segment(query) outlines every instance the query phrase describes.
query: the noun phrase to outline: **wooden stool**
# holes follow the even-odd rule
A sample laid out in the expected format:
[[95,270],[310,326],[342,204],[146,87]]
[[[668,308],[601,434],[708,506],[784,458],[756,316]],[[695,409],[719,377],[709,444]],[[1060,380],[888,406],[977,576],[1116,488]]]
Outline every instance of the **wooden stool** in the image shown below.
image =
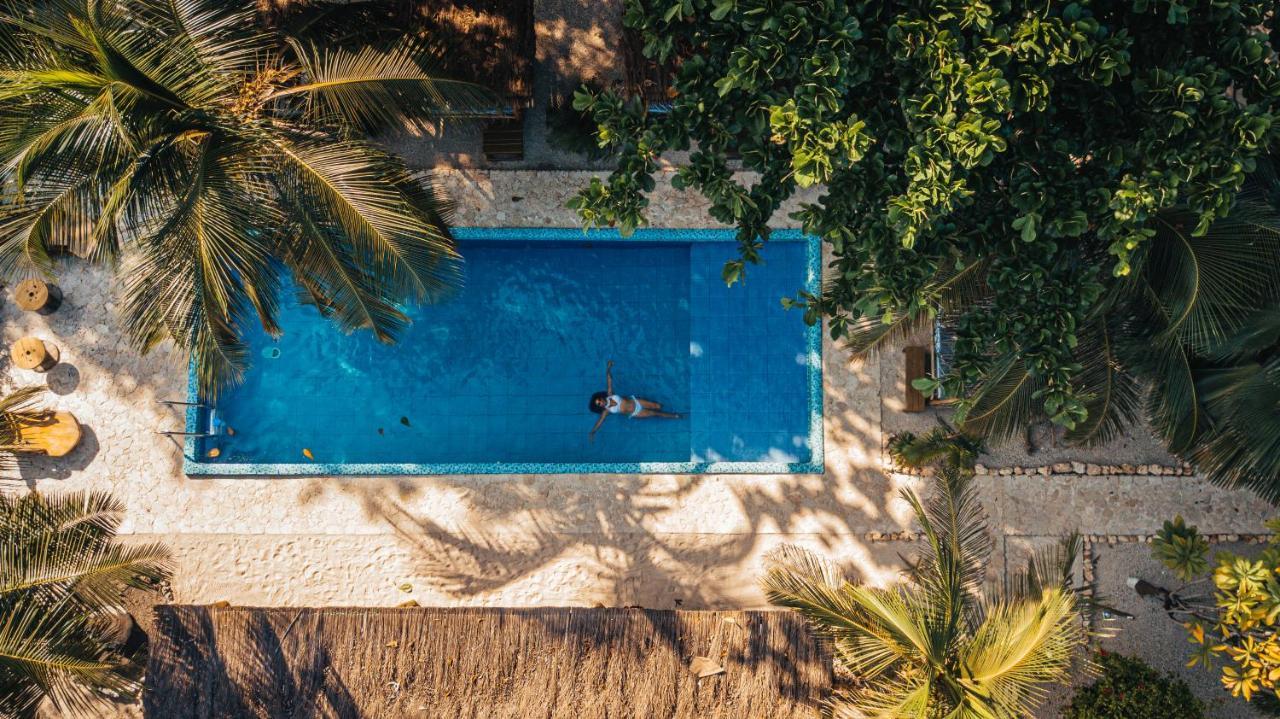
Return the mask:
[[60,362],[60,352],[57,346],[35,337],[24,337],[13,344],[11,351],[12,360],[17,367],[42,373],[47,372]]
[[16,286],[14,295],[16,303],[24,310],[36,312],[42,315],[48,315],[57,310],[62,301],[62,294],[59,288],[38,279],[33,278],[22,281]]

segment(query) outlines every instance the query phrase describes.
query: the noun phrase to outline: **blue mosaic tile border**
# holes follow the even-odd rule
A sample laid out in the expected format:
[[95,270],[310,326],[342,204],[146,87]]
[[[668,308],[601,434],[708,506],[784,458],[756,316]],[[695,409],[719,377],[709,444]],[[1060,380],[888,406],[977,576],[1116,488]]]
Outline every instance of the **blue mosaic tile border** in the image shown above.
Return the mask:
[[[298,464],[209,463],[198,459],[198,437],[188,435],[184,442],[183,472],[190,476],[222,477],[243,476],[342,476],[508,474],[818,474],[824,472],[822,342],[821,323],[807,328],[809,433],[810,461],[801,463],[755,462],[557,463],[458,463]],[[507,228],[458,227],[451,230],[459,241],[580,241],[585,238],[595,241],[636,241],[685,243],[735,241],[735,231],[731,229],[687,229],[641,228],[630,237],[623,237],[614,229],[546,228]],[[775,229],[771,234],[770,241],[806,241],[807,272],[804,290],[815,293],[821,290],[821,240],[795,229]],[[197,390],[196,365],[193,358],[188,367],[188,402],[185,431],[193,435],[201,431],[202,408]]]

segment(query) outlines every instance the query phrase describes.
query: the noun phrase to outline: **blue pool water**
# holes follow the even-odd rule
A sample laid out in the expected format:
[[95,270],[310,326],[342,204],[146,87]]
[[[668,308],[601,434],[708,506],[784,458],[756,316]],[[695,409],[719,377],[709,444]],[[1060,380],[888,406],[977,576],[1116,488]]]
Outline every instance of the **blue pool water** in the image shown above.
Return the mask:
[[[188,443],[188,471],[194,474],[252,474],[641,471],[812,471],[821,460],[816,331],[778,301],[816,280],[815,242],[785,233],[767,245],[764,266],[750,268],[745,282],[727,289],[720,278],[721,266],[737,252],[728,233],[659,231],[624,240],[606,232],[584,237],[578,230],[459,230],[466,286],[443,302],[410,310],[414,323],[395,346],[379,343],[366,331],[344,336],[310,306],[290,305],[281,312],[282,337],[251,336],[253,364],[243,383],[219,396],[215,411],[217,435]],[[614,359],[614,391],[654,400],[686,417],[674,420],[609,417],[593,443],[587,437],[596,416],[588,412],[589,395],[605,388],[605,364]],[[188,423],[199,432],[210,427],[208,411],[193,411]]]

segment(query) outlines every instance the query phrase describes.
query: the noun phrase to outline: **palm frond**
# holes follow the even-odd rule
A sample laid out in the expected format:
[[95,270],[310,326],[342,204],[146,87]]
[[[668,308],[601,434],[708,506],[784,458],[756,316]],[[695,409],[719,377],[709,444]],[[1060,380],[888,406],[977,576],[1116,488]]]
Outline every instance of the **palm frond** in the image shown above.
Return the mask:
[[959,426],[965,432],[1000,442],[1009,440],[1042,416],[1042,408],[1035,395],[1042,385],[1027,369],[1019,356],[1013,354],[999,360],[983,381],[971,392]]
[[169,552],[159,545],[125,546],[115,543],[115,531],[124,508],[109,495],[97,491],[51,495],[32,492],[23,494],[0,494],[0,712],[7,716],[26,716],[29,709],[48,696],[56,708],[92,716],[96,690],[105,689],[126,695],[139,689],[130,659],[119,655],[103,633],[104,618],[119,610],[122,591],[128,587],[151,589],[169,576]]
[[1047,686],[1067,681],[1078,650],[1084,645],[1085,635],[1074,594],[1061,588],[1046,588],[1037,600],[998,604],[987,611],[985,619],[961,653],[962,674],[960,681],[973,697],[989,701],[998,712],[995,716],[1015,716],[1029,714],[1045,699]]
[[899,662],[931,656],[932,648],[924,623],[924,608],[910,596],[895,591],[872,589],[853,585],[843,580],[835,568],[807,550],[792,546],[784,546],[766,556],[766,572],[761,582],[767,599],[776,606],[787,607],[800,613],[818,636],[831,643],[839,658],[848,668],[869,679],[891,671]]
[[131,9],[133,15],[147,17],[152,25],[169,30],[172,41],[169,52],[184,53],[183,63],[197,63],[209,72],[205,80],[218,83],[217,89],[223,91],[234,89],[233,84],[259,67],[266,54],[265,49],[275,40],[266,36],[256,18],[252,7],[208,0],[132,0]]
[[991,541],[988,533],[987,520],[972,483],[973,475],[954,464],[944,464],[938,468],[934,478],[934,492],[927,503],[922,503],[913,491],[903,489],[902,495],[912,508],[925,534],[926,545],[918,562],[913,565],[912,576],[925,590],[940,619],[945,634],[952,635],[959,631],[985,580],[985,564],[991,554]]
[[1117,354],[1113,333],[1105,316],[1094,320],[1081,334],[1075,355],[1082,368],[1075,376],[1076,387],[1086,399],[1087,417],[1066,433],[1066,440],[1075,445],[1093,446],[1105,444],[1119,437],[1132,428],[1140,415],[1142,400],[1141,388],[1130,373],[1124,368]]
[[1234,366],[1198,370],[1197,387],[1204,398],[1206,408],[1213,421],[1212,428],[1185,456],[1215,482],[1228,486],[1246,486],[1270,501],[1280,501],[1280,354],[1263,363],[1250,362]]
[[87,4],[84,0],[42,0],[36,3],[25,0],[3,0],[0,4],[0,36],[18,37],[26,40],[37,39],[46,41],[50,44],[71,48],[88,53],[91,47],[74,25],[73,20],[87,20],[86,12]]
[[1174,337],[1163,336],[1158,338],[1149,338],[1145,345],[1137,344],[1125,350],[1125,364],[1136,374],[1152,384],[1146,402],[1146,414],[1154,429],[1174,455],[1188,450],[1208,426],[1195,380],[1193,361],[1188,348]]
[[1241,195],[1229,216],[1214,222],[1203,236],[1192,236],[1194,221],[1180,213],[1158,214],[1154,224],[1157,229],[1143,272],[1169,319],[1162,332],[1166,337],[1174,337],[1201,353],[1209,352],[1241,326],[1244,317],[1254,308],[1264,306],[1280,297],[1280,212],[1247,195]]
[[[278,301],[278,271],[273,259],[273,236],[266,236],[256,228],[274,224],[267,213],[274,208],[259,201],[253,179],[263,168],[252,147],[217,141],[206,136],[194,150],[176,146],[167,150],[171,161],[147,174],[149,192],[138,195],[141,203],[132,214],[136,219],[153,218],[137,241],[137,254],[127,263],[123,310],[126,328],[135,344],[144,351],[169,338],[196,354],[201,391],[214,395],[225,382],[238,378],[247,365],[247,351],[238,336],[254,310],[264,324],[270,324]],[[157,203],[156,197],[169,197],[169,202]]]
[[[989,265],[989,260],[983,259],[957,260],[943,263],[919,293],[923,309],[915,310],[891,311],[885,314],[863,315],[845,327],[845,345],[853,355],[862,355],[899,342],[920,332],[941,313],[958,314],[979,303],[990,294],[985,284],[984,273]],[[836,283],[830,281],[824,290],[827,304],[835,304]]]
[[921,436],[911,432],[902,432],[891,436],[888,445],[888,450],[895,462],[902,466],[914,468],[920,468],[939,463],[945,463],[964,468],[971,467],[976,459],[985,449],[980,439],[955,430],[939,418],[939,426]]
[[381,341],[392,341],[411,322],[394,298],[386,297],[385,286],[364,266],[342,227],[320,221],[310,212],[312,205],[306,201],[305,189],[278,184],[280,202],[295,233],[293,241],[288,243],[284,260],[305,297],[326,315],[332,317],[345,329],[370,329]]
[[1226,338],[1217,348],[1211,359],[1221,362],[1231,363],[1236,360],[1256,358],[1280,350],[1280,303],[1267,307],[1263,307],[1245,317],[1242,325],[1233,336]]
[[50,249],[54,247],[82,247],[92,241],[92,219],[100,206],[101,188],[98,178],[91,174],[70,170],[57,174],[43,173],[39,179],[29,183],[21,200],[0,208],[0,275],[9,277],[39,275],[52,276],[53,266]]
[[[65,601],[52,604],[32,598],[34,597],[0,597],[0,691],[0,696],[17,695],[14,716],[24,714],[26,709],[46,696],[61,711],[92,714],[95,688],[102,688],[126,694],[136,691],[137,685],[120,672],[121,662],[111,656],[104,642],[94,635],[92,627],[81,612]],[[0,707],[8,703],[8,699],[0,699]]]
[[389,49],[366,47],[355,51],[333,46],[322,48],[290,39],[290,45],[306,76],[302,82],[274,91],[272,99],[299,97],[307,101],[309,110],[322,116],[331,113],[368,132],[386,128],[421,129],[434,118],[491,116],[503,112],[502,102],[492,91],[473,83],[436,77],[425,69],[426,57],[421,49],[408,43]]
[[403,298],[431,298],[457,283],[457,253],[446,228],[426,222],[398,185],[409,180],[402,164],[367,143],[346,141],[296,143],[276,136],[272,141],[281,158],[283,169],[291,175],[286,181],[303,190],[315,215],[342,228],[360,262],[385,283],[389,291]]

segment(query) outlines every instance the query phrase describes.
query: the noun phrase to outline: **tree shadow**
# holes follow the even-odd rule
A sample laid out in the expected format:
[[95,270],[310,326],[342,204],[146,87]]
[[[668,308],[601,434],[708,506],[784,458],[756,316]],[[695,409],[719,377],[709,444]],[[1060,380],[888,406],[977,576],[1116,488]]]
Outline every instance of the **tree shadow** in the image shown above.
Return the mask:
[[846,561],[858,575],[876,583],[898,575],[898,547],[868,541],[869,532],[898,537],[913,526],[909,506],[899,498],[899,487],[919,480],[880,471],[880,443],[875,363],[852,364],[841,351],[826,351],[825,473],[818,475],[607,475],[473,476],[340,481],[314,480],[304,485],[298,500],[304,505],[320,502],[324,494],[337,493],[353,499],[373,523],[389,527],[407,552],[408,572],[434,593],[462,603],[491,602],[496,594],[508,605],[526,586],[538,590],[537,603],[706,609],[763,605],[763,598],[755,584],[765,552],[780,544],[796,542]]
[[[320,716],[352,719],[361,716],[357,703],[340,674],[334,670],[328,647],[312,639],[322,631],[323,616],[311,615],[322,624],[294,629],[301,612],[293,613],[293,620],[281,625],[281,615],[257,612],[228,614],[223,621],[217,621],[219,609],[207,607],[160,608],[155,608],[157,629],[166,635],[162,645],[152,654],[147,671],[144,715],[171,718],[218,716],[270,719],[279,716]],[[191,683],[199,678],[200,687]]]
[[[287,608],[224,608],[172,605],[155,608],[156,637],[147,671],[144,714],[165,719],[268,717],[453,716],[515,718],[542,716],[619,716],[652,717],[808,716],[831,683],[830,650],[812,638],[798,615],[768,612],[680,612],[661,610],[538,608],[291,609]],[[698,656],[722,666],[722,673],[695,677],[690,666]]]

